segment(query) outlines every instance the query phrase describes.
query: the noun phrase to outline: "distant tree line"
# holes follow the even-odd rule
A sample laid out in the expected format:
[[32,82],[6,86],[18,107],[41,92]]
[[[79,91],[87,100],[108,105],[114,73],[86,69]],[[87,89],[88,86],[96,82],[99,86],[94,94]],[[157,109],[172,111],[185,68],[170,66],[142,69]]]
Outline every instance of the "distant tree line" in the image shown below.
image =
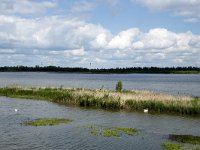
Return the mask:
[[196,73],[200,73],[200,67],[191,67],[193,66],[185,67],[162,67],[164,68],[156,67],[133,67],[119,68],[101,69],[92,69],[77,67],[68,67],[50,66],[43,66],[45,67],[37,66],[33,67],[23,66],[3,66],[5,67],[0,67],[0,72],[57,72],[76,73],[158,73],[156,74],[162,73],[166,74],[175,73],[192,73],[192,74]]

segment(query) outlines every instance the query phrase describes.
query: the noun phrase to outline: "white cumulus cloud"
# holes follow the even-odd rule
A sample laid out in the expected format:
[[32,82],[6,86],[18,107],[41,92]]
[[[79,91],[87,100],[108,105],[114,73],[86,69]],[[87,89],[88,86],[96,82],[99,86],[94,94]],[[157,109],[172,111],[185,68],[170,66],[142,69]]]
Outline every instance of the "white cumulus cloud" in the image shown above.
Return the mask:
[[129,48],[134,40],[137,38],[140,33],[139,29],[134,28],[132,29],[126,30],[119,33],[119,34],[112,38],[112,39],[108,44],[108,48],[115,49],[122,49]]

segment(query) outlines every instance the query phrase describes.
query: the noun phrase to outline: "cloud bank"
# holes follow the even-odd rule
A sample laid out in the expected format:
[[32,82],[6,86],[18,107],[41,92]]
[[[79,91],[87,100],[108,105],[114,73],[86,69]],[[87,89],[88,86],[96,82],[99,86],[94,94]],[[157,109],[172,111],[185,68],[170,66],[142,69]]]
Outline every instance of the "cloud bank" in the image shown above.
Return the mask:
[[163,28],[157,28],[151,29],[147,32],[143,32],[138,28],[132,28],[125,30],[113,35],[111,31],[100,25],[94,24],[72,17],[52,16],[33,19],[14,16],[0,15],[0,61],[1,65],[50,65],[70,66],[72,67],[77,66],[88,67],[91,62],[93,67],[115,67],[148,66],[177,66],[200,65],[200,36],[196,35],[189,31],[182,33],[176,33]]

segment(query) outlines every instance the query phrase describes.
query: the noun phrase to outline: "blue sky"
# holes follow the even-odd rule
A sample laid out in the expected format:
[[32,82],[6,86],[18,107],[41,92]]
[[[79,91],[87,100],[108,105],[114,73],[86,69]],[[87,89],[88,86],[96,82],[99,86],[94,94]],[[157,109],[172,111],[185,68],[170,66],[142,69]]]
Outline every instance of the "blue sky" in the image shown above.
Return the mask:
[[92,62],[92,68],[131,67],[138,66],[156,66],[160,67],[173,66],[200,66],[200,1],[196,0],[168,0],[164,1],[160,0],[19,0],[1,0],[0,7],[0,62],[1,66],[25,65],[29,66],[42,65],[49,65],[73,67],[89,67]]

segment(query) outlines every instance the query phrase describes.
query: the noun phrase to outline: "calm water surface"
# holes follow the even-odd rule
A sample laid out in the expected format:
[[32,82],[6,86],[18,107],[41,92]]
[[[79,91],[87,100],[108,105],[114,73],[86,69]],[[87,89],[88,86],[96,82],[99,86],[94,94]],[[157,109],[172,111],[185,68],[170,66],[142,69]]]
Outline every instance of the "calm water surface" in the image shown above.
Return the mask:
[[95,88],[99,88],[114,89],[116,84],[118,80],[122,81],[125,89],[145,89],[159,92],[163,92],[173,94],[182,94],[196,96],[200,96],[200,74],[195,75],[185,74],[181,75],[171,74],[76,74],[54,73],[49,73],[23,72],[15,73],[11,72],[7,73],[2,73],[1,71],[0,76],[0,87],[15,84],[19,85],[36,87],[51,86],[57,87],[61,86],[68,87],[78,87]]
[[[67,107],[43,101],[12,99],[4,97],[0,97],[0,150],[17,150],[21,149],[42,150],[93,150],[93,149],[102,150],[112,149],[117,150],[142,150],[146,149],[151,150],[158,150],[162,149],[160,144],[167,141],[168,134],[176,133],[177,134],[191,134],[200,136],[200,118],[193,118],[163,115],[155,115],[139,113],[115,112],[111,112],[100,110],[96,110],[84,109],[76,107]],[[132,136],[124,135],[121,137],[112,137],[108,138],[91,135],[89,131],[84,127],[87,125],[95,125],[109,127],[123,126],[126,127],[134,127],[140,129],[140,134]],[[28,120],[36,119],[42,117],[64,117],[73,119],[74,121],[69,124],[65,124],[56,126],[36,127],[24,126],[21,123]],[[15,107],[20,111],[14,112]]]

